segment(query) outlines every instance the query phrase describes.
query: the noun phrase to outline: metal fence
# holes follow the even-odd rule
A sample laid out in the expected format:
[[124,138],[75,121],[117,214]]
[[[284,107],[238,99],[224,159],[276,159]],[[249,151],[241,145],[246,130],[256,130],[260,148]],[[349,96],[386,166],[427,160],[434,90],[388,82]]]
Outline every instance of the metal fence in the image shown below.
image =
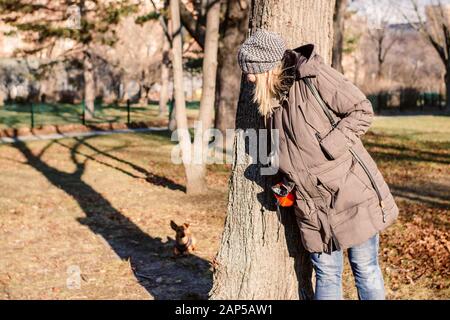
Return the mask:
[[445,97],[441,94],[437,92],[420,92],[414,89],[408,89],[410,88],[389,92],[381,92],[372,95],[368,95],[368,98],[371,102],[374,110],[380,111],[384,109],[390,109],[397,108],[400,110],[418,109],[423,111],[427,108],[439,108],[441,109],[445,107]]
[[52,103],[39,103],[25,102],[17,103],[15,102],[7,103],[2,107],[0,107],[0,128],[10,128],[29,127],[33,128],[45,125],[80,124],[85,125],[103,123],[126,123],[148,121],[155,118],[158,114],[158,105],[153,105],[143,106],[133,105],[128,101],[124,104],[104,105],[96,104],[94,115],[91,119],[87,119],[84,103],[76,104]]

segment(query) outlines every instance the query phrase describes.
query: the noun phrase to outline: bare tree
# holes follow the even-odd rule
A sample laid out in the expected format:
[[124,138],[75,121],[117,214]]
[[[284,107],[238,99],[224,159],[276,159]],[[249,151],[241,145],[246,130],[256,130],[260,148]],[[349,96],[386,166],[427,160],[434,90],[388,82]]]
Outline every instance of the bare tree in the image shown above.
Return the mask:
[[383,66],[387,56],[398,38],[395,35],[396,31],[389,32],[389,20],[394,8],[389,4],[380,6],[377,0],[372,0],[371,5],[374,9],[371,13],[370,18],[370,25],[368,29],[368,35],[372,42],[374,50],[375,50],[377,59],[377,68],[376,75],[377,79],[381,79],[383,75]]
[[[274,211],[274,198],[268,191],[272,178],[260,174],[261,163],[254,164],[251,157],[247,152],[251,146],[243,133],[247,129],[260,129],[262,122],[256,107],[252,102],[252,87],[247,81],[241,81],[240,96],[237,111],[236,125],[238,130],[234,143],[232,174],[230,180],[227,215],[219,251],[214,261],[214,283],[209,296],[213,299],[290,299],[307,298],[311,296],[311,267],[308,256],[302,247],[294,215],[291,210],[281,211],[281,222]],[[287,41],[290,48],[309,42],[315,43],[318,51],[327,63],[331,63],[331,53],[333,34],[332,20],[335,2],[327,0],[254,0],[250,9],[249,29],[251,33],[257,28],[263,28],[280,33]]]
[[159,103],[159,114],[160,116],[164,115],[167,111],[167,104],[169,97],[169,89],[170,67],[170,57],[169,59],[170,43],[168,38],[164,36],[163,51],[163,55],[161,67],[161,83]]
[[[248,22],[249,0],[240,0],[236,1],[225,1],[222,12],[223,19],[221,20],[220,30],[219,62],[217,74],[215,110],[216,109],[214,126],[220,130],[225,135],[226,129],[233,129],[235,126],[235,120],[239,89],[240,72],[235,58],[240,43],[244,40]],[[189,33],[203,49],[205,45],[205,28],[203,15],[201,1],[197,1],[193,3],[196,4],[194,12],[189,11],[185,5],[181,5],[181,20],[183,25]]]
[[[172,0],[170,4],[173,35],[173,64],[175,99],[175,115],[177,126],[177,131],[183,162],[185,168],[187,180],[187,194],[202,193],[206,190],[205,176],[206,174],[206,156],[208,149],[208,141],[203,133],[210,128],[212,120],[215,94],[215,84],[217,65],[218,33],[220,18],[220,0],[208,0],[207,4],[205,44],[203,67],[203,90],[199,114],[200,126],[195,134],[193,146],[187,128],[187,121],[183,80],[181,30],[179,4],[179,0]],[[199,154],[195,154],[200,150],[200,159],[195,159]]]
[[[167,104],[169,97],[169,89],[170,67],[170,56],[169,56],[171,45],[171,36],[170,27],[167,22],[168,20],[166,16],[161,16],[160,21],[162,26],[165,31],[165,35],[163,45],[162,59],[161,70],[161,85],[159,103],[159,114],[160,116],[164,115],[167,111]],[[168,0],[164,0],[164,10],[167,10],[168,6]]]
[[[114,27],[119,23],[122,17],[136,11],[137,5],[126,0],[118,2],[114,1],[105,2],[89,0],[67,1],[59,0],[38,2],[29,0],[18,0],[16,1],[0,1],[0,16],[2,21],[13,27],[14,31],[19,32],[30,46],[16,52],[16,56],[32,56],[38,53],[46,53],[49,59],[46,67],[56,65],[57,62],[63,62],[73,59],[80,61],[83,67],[84,87],[84,97],[86,109],[86,119],[92,118],[94,113],[95,87],[95,80],[93,59],[94,55],[93,47],[97,44],[113,46],[117,40]],[[58,54],[52,54],[53,49],[63,40],[73,44],[69,48]]]
[[429,42],[437,52],[445,68],[446,105],[446,107],[450,107],[450,28],[450,6],[447,4],[443,4],[440,0],[436,1],[431,1],[430,5],[426,6],[425,10],[427,21],[424,21],[420,13],[419,7],[416,0],[411,0],[412,8],[416,14],[418,23],[414,23],[410,21],[408,16],[404,13],[405,17],[416,30],[420,32]]
[[205,39],[204,56],[202,70],[203,75],[202,80],[202,94],[199,113],[200,129],[195,138],[194,144],[201,145],[201,149],[203,154],[201,163],[196,167],[194,175],[198,177],[191,187],[200,192],[204,192],[206,185],[205,179],[206,173],[206,158],[208,151],[208,136],[204,134],[212,125],[212,121],[214,109],[216,84],[217,60],[219,37],[220,11],[220,0],[205,0],[206,8],[206,28]]

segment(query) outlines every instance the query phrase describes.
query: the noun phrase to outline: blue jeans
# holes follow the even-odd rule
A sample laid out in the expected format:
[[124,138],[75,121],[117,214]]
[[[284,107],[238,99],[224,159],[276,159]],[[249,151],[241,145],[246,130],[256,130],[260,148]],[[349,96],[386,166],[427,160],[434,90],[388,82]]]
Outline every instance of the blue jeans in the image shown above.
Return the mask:
[[[378,262],[379,236],[377,233],[376,235],[360,245],[349,248],[348,253],[349,260],[354,277],[360,300],[385,300],[384,284],[383,277]],[[316,284],[314,300],[342,300],[342,294],[343,251],[334,251],[330,254],[322,253],[311,253],[311,259],[316,275]]]

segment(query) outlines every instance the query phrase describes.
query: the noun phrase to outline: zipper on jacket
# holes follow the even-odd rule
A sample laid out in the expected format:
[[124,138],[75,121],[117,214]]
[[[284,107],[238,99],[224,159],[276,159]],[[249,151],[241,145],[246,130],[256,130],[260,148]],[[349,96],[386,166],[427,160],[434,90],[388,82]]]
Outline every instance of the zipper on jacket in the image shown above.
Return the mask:
[[332,115],[330,111],[321,97],[316,88],[311,82],[312,81],[308,78],[303,78],[303,79],[305,83],[313,94],[316,100],[319,104],[323,110],[325,114],[334,129],[337,125],[337,124]]
[[[292,134],[293,131],[292,118],[289,114],[289,122],[290,130],[291,131],[287,130],[288,134],[297,147],[300,158],[303,165],[307,173],[307,177],[311,184],[312,188],[317,188],[316,183],[313,181],[312,176],[304,160],[303,156],[296,138],[294,134]],[[333,243],[335,244],[338,251],[340,247],[336,237],[335,236],[333,231],[331,225],[329,225],[329,229],[331,234],[331,246]],[[324,197],[320,191],[318,192],[323,204],[326,205],[326,202]],[[313,208],[316,210],[322,210],[319,208]],[[329,216],[329,212],[327,210],[327,217]],[[314,206],[316,207],[316,205],[314,202]],[[319,138],[317,135],[315,137]],[[320,220],[318,218],[319,222],[320,224]],[[288,101],[287,99],[283,99],[285,100]],[[331,251],[332,249],[332,245],[331,247]],[[292,158],[291,161],[292,163]]]
[[[377,195],[382,212],[383,223],[387,222],[386,221],[386,214],[384,205],[384,201],[382,199],[381,194],[375,181],[369,170],[365,164],[362,160],[350,146],[349,150],[354,157],[362,167],[366,173],[370,180]],[[338,125],[332,116],[329,109],[325,104],[325,103],[318,92],[315,86],[311,82],[309,78],[304,78],[303,80],[313,94],[315,98],[323,110],[331,125],[333,129]],[[317,140],[319,138],[318,133],[316,133]]]
[[380,206],[382,210],[383,223],[387,222],[386,221],[386,214],[384,204],[384,200],[383,202],[382,197],[378,187],[372,175],[367,167],[360,157],[350,148],[349,150],[352,154],[353,156],[362,167],[365,172],[369,178],[370,181],[373,186],[378,198]]
[[332,155],[324,148],[321,147],[321,140],[322,140],[320,136],[319,132],[316,131],[315,135],[319,144],[320,147],[324,152],[327,156],[328,158],[333,160],[334,159]]

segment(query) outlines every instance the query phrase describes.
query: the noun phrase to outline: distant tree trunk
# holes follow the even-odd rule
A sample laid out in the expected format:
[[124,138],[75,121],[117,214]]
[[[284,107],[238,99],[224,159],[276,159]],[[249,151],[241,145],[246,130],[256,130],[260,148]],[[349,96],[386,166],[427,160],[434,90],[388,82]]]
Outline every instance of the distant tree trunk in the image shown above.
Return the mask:
[[376,74],[376,79],[379,80],[383,78],[383,62],[384,64],[383,55],[383,49],[384,33],[382,34],[380,34],[380,36],[378,39],[378,45],[377,58],[377,62],[378,66]]
[[446,108],[450,108],[450,60],[447,60],[446,72],[445,77],[446,99]]
[[332,52],[332,66],[339,71],[343,72],[342,60],[343,54],[344,30],[345,26],[345,12],[347,5],[347,0],[336,0],[333,21],[334,36],[334,40]]
[[[219,250],[214,262],[213,287],[210,292],[210,299],[289,299],[308,298],[312,296],[311,276],[312,268],[306,251],[302,248],[297,225],[292,208],[281,211],[281,223],[274,211],[274,200],[272,195],[268,192],[272,177],[260,175],[261,164],[252,164],[252,159],[248,153],[250,146],[244,135],[236,134],[234,146],[234,157],[229,189],[229,200],[224,230]],[[334,0],[254,0],[251,7],[249,28],[252,32],[258,27],[278,32],[287,40],[289,48],[308,42],[316,43],[318,51],[327,63],[331,63],[331,52],[333,37],[332,21],[334,5]],[[237,113],[236,129],[259,129],[261,122],[255,105],[251,103],[251,86],[242,80]]]
[[4,102],[6,97],[6,93],[5,95],[4,91],[1,90],[1,87],[0,89],[0,107],[4,107]]
[[95,81],[94,68],[90,51],[87,48],[84,53],[83,64],[84,88],[85,117],[86,120],[91,120],[94,116],[94,111],[95,105],[94,107],[95,95]]
[[[198,155],[203,156],[203,153],[197,154],[193,154],[198,148],[193,148],[188,130],[185,98],[184,91],[182,61],[182,46],[179,4],[179,0],[171,0],[170,4],[173,34],[172,41],[173,63],[174,88],[175,92],[175,114],[177,129],[177,133],[187,180],[186,192],[190,194],[195,194],[205,192],[205,167],[202,159],[197,163],[196,158]],[[209,8],[207,20],[210,28],[206,32],[205,41],[204,70],[204,89],[207,91],[202,93],[203,107],[200,113],[200,121],[202,125],[210,126],[214,101],[215,82],[217,57],[217,43],[220,6],[220,2],[216,1]],[[201,138],[195,140],[202,142]],[[201,135],[201,131],[195,133]]]
[[220,0],[207,0],[206,26],[204,55],[202,69],[202,95],[200,103],[199,118],[201,126],[196,134],[194,142],[200,149],[196,149],[194,145],[194,150],[201,150],[203,154],[201,164],[192,165],[190,170],[197,171],[192,173],[196,180],[191,179],[189,188],[190,192],[201,193],[207,191],[205,178],[206,174],[206,158],[208,151],[208,144],[209,140],[206,134],[204,138],[204,132],[211,127],[214,108],[216,81],[217,61],[217,57],[219,37],[220,11]]
[[[238,65],[236,57],[239,46],[244,41],[246,32],[248,28],[248,0],[241,0],[239,1],[228,1],[225,14],[225,19],[222,25],[222,29],[221,46],[219,50],[219,62],[217,78],[215,128],[219,129],[225,137],[226,129],[234,129],[235,125],[237,106],[239,96],[240,78],[241,72]],[[224,139],[224,146],[228,145]],[[231,152],[231,150],[226,151]]]
[[161,116],[167,113],[167,104],[169,96],[169,83],[170,61],[169,55],[170,47],[170,43],[166,36],[164,36],[163,51],[162,56],[163,54],[161,69],[161,85],[159,103],[159,115]]
[[[169,102],[171,107],[171,111],[169,115],[169,119],[168,128],[171,132],[177,129],[176,121],[176,106],[174,96],[174,94],[173,93],[172,98]],[[173,90],[175,91],[175,87]]]
[[190,158],[190,152],[191,146],[190,137],[188,131],[186,108],[183,78],[182,53],[182,44],[181,29],[179,7],[179,0],[172,0],[170,3],[170,12],[172,31],[172,56],[173,68],[175,109],[171,113],[175,116],[180,149],[187,174],[187,178],[189,181],[188,169]]

